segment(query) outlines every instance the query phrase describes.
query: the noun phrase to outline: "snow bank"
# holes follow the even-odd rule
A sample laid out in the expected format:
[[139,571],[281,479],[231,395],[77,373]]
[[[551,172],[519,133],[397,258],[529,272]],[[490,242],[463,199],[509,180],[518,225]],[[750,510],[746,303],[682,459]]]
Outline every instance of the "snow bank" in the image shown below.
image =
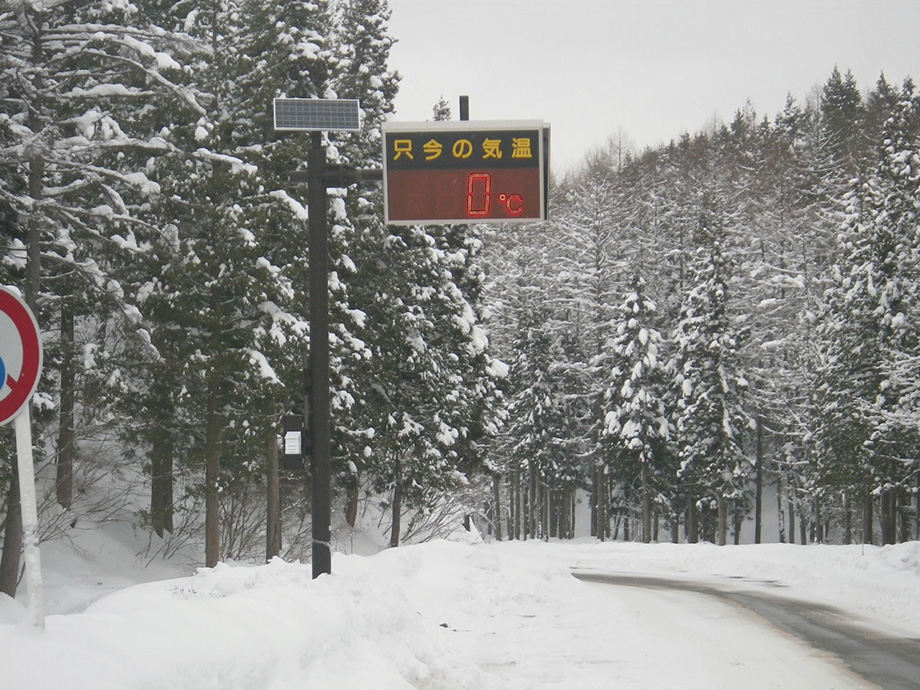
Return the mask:
[[[49,554],[49,612],[44,631],[32,628],[23,606],[0,596],[0,689],[39,690],[55,687],[92,690],[280,690],[309,688],[395,690],[602,688],[783,688],[787,690],[863,687],[838,665],[732,606],[688,592],[654,592],[580,582],[571,576],[572,569],[703,579],[727,587],[768,590],[785,596],[822,602],[856,612],[880,628],[920,637],[920,543],[890,547],[653,545],[596,542],[467,544],[442,541],[384,551],[374,556],[335,555],[332,575],[313,580],[310,565],[277,561],[261,566],[225,564],[187,576],[128,586],[100,597],[98,589],[108,568],[128,577],[121,548],[66,560],[58,553]],[[81,587],[90,604],[76,603]]]
[[44,633],[21,624],[0,626],[0,687],[24,690],[57,687],[93,690],[150,688],[234,690],[300,688],[467,688],[450,664],[451,656],[434,645],[425,623],[408,603],[401,580],[394,583],[365,567],[313,581],[310,566],[274,561],[268,565],[243,567],[221,564],[191,577],[139,585],[105,597],[78,614],[48,616]]

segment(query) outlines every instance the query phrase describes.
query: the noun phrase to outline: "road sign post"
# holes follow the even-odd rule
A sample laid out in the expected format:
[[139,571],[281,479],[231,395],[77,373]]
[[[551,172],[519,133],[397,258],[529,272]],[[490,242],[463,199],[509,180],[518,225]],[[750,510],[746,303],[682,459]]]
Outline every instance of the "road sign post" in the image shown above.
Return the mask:
[[331,414],[329,328],[329,297],[328,290],[329,268],[327,219],[328,210],[327,190],[323,177],[326,155],[319,132],[313,132],[309,164],[310,179],[308,183],[309,241],[309,308],[310,330],[309,384],[310,396],[309,415],[312,444],[311,466],[312,470],[312,565],[314,578],[331,572]]
[[33,624],[40,628],[44,628],[43,582],[41,571],[41,560],[38,529],[37,505],[32,447],[31,418],[28,405],[25,405],[14,421],[17,455],[23,534],[23,544],[29,600],[29,607]]
[[[359,104],[353,100],[293,99],[274,99],[274,122],[276,131],[311,131],[311,148],[306,178],[308,188],[310,352],[306,373],[305,417],[309,424],[312,444],[311,461],[312,487],[312,572],[314,578],[331,573],[331,415],[328,282],[329,270],[327,217],[328,212],[326,151],[322,141],[322,131],[351,131],[360,129]],[[344,177],[342,170],[335,170],[337,176]],[[343,186],[348,182],[343,179],[339,183]]]
[[311,437],[313,576],[331,573],[331,495],[330,478],[331,430],[329,350],[327,187],[348,187],[356,182],[384,180],[386,223],[413,224],[459,222],[523,222],[546,218],[549,126],[539,121],[476,124],[468,122],[454,123],[384,124],[384,170],[357,170],[327,163],[322,131],[360,129],[358,101],[279,98],[274,101],[274,127],[279,132],[311,131],[312,143],[307,170],[291,172],[290,180],[308,183],[310,297],[309,302],[311,347],[305,372],[307,393],[304,407]]
[[42,349],[38,325],[32,312],[18,294],[7,288],[0,286],[0,426],[13,420],[16,437],[17,463],[23,531],[23,538],[30,609],[34,625],[44,628],[43,590],[39,542],[37,509],[29,402],[37,386],[42,366]]

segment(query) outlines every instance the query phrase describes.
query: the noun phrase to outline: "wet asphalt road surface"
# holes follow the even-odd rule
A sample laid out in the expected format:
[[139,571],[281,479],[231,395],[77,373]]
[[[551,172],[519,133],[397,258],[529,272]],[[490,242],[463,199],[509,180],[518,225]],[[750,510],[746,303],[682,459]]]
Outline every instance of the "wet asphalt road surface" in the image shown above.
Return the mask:
[[695,581],[675,580],[639,575],[604,573],[574,570],[573,575],[582,581],[622,586],[668,589],[694,592],[718,598],[743,607],[757,614],[774,626],[805,641],[814,648],[834,655],[853,672],[867,681],[885,690],[920,690],[920,640],[889,635],[860,625],[844,612],[833,608],[762,593],[719,588],[715,585]]

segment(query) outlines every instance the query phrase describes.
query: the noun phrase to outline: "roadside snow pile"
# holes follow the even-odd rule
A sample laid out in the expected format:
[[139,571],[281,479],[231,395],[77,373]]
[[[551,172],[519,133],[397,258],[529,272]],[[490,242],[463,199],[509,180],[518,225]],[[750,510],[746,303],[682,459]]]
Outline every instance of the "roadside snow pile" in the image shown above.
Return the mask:
[[[139,584],[99,597],[100,573],[117,571],[118,562],[97,561],[98,573],[77,569],[48,573],[52,600],[68,606],[47,617],[45,631],[29,627],[27,613],[19,603],[0,596],[0,689],[39,690],[56,687],[91,690],[280,690],[311,688],[342,690],[525,690],[557,688],[644,688],[781,687],[791,690],[819,687],[858,688],[837,666],[737,608],[694,594],[652,592],[584,583],[570,576],[573,569],[701,579],[727,587],[760,588],[788,597],[820,602],[859,612],[880,627],[920,634],[920,543],[890,547],[653,545],[585,542],[547,544],[539,541],[471,545],[443,541],[388,550],[371,557],[335,555],[332,575],[313,580],[310,565],[277,561],[261,566],[221,564],[189,576]],[[81,590],[90,604],[74,605]],[[66,587],[66,598],[53,594]]]
[[450,668],[451,657],[432,643],[431,632],[406,599],[404,581],[374,575],[373,568],[352,568],[352,574],[312,579],[310,566],[276,561],[264,566],[230,566],[222,564],[187,578],[138,585],[105,597],[78,614],[47,617],[45,632],[23,626],[0,625],[0,687],[23,690],[57,687],[122,690],[149,688],[234,690],[299,688],[362,688],[473,687],[475,678],[462,682],[466,670]]

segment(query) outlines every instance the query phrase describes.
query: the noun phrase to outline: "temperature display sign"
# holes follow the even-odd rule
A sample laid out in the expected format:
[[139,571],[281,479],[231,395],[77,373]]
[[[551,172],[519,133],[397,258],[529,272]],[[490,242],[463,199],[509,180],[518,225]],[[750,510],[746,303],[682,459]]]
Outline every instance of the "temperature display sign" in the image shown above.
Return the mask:
[[384,182],[386,222],[392,224],[472,223],[488,222],[531,222],[546,219],[546,192],[548,129],[544,122],[464,122],[386,123],[384,127]]

